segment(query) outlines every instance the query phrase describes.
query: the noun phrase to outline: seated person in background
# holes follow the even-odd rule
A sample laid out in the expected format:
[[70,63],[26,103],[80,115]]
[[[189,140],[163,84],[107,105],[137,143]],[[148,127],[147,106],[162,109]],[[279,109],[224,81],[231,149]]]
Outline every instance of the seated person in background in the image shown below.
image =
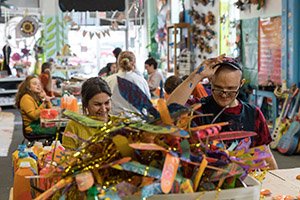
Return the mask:
[[[118,65],[119,69],[118,73],[112,75],[106,78],[106,80],[112,91],[112,114],[117,115],[124,112],[125,111],[130,111],[139,112],[135,107],[131,105],[128,101],[121,96],[118,85],[117,77],[119,77],[127,80],[133,83],[140,88],[145,95],[150,99],[150,93],[148,85],[146,80],[141,76],[134,72],[134,71],[136,67],[136,60],[135,56],[132,52],[128,51],[124,51],[122,52],[121,52],[118,58]],[[130,90],[130,88],[127,89]]]
[[[200,98],[207,97],[208,95],[207,91],[206,90],[202,84],[202,83],[199,82],[194,89],[191,95],[196,98]],[[188,75],[186,75],[181,78],[184,80],[189,77],[188,76]]]
[[181,84],[183,80],[179,77],[174,75],[171,76],[166,79],[164,86],[165,96],[166,101],[168,99],[170,94],[174,91],[177,86]]
[[116,72],[114,73],[118,72],[119,67],[118,66],[118,59],[119,55],[122,51],[123,50],[119,47],[116,47],[112,52],[113,54],[116,59],[115,61],[116,65]]
[[[230,122],[229,125],[222,127],[222,131],[238,130],[253,131],[257,133],[257,136],[256,136],[238,141],[241,143],[246,143],[247,139],[250,139],[251,145],[252,146],[268,145],[272,140],[266,121],[262,113],[258,107],[243,102],[237,99],[238,92],[246,80],[242,78],[242,70],[238,63],[232,58],[226,57],[222,56],[213,59],[209,59],[205,61],[198,67],[190,75],[182,84],[178,86],[170,96],[167,103],[169,104],[174,103],[185,105],[190,95],[198,83],[205,78],[210,78],[211,82],[212,95],[201,100],[197,98],[195,98],[188,102],[189,104],[198,103],[202,103],[202,106],[199,111],[205,114],[208,113],[213,113],[213,116],[203,117],[199,118],[198,125],[215,123],[220,122]],[[267,152],[271,154],[271,158],[266,159],[270,169],[277,169],[277,164],[268,146]],[[230,146],[230,142],[226,145]]]
[[148,76],[148,80],[147,80],[152,97],[153,96],[155,96],[155,91],[161,87],[162,85],[163,87],[163,77],[161,73],[157,70],[157,65],[158,65],[155,59],[153,58],[148,58],[145,62],[145,69],[147,70]]
[[250,96],[253,92],[253,87],[249,84],[246,85],[246,83],[240,90],[238,97],[238,99],[239,99],[245,102],[249,102],[249,98]]
[[104,76],[108,76],[117,72],[117,64],[115,63],[107,63],[107,65],[99,71],[98,76],[102,77]]
[[118,57],[119,55],[122,51],[123,50],[119,47],[116,47],[112,52],[116,59],[116,63],[118,61]]
[[16,107],[20,110],[25,129],[26,134],[55,134],[57,128],[42,128],[40,125],[40,113],[42,109],[51,108],[52,106],[50,101],[51,97],[47,96],[43,90],[40,81],[37,77],[33,76],[28,76],[20,85],[17,92],[16,97]]
[[112,63],[110,67],[110,71],[109,75],[113,74],[118,72],[117,63]]
[[[87,117],[95,118],[102,121],[107,122],[109,119],[108,111],[109,112],[111,108],[111,91],[108,85],[102,78],[98,77],[94,77],[88,79],[83,83],[81,88],[82,106],[83,114],[89,116]],[[81,138],[86,140],[97,132],[96,128],[87,127],[80,124],[72,120],[70,120],[67,125],[64,132],[70,132],[77,135]],[[73,150],[80,146],[80,141],[68,136],[63,135],[62,141],[62,145],[66,148]]]
[[39,76],[43,89],[49,97],[50,96],[54,96],[54,94],[52,88],[52,78],[51,74],[52,68],[52,63],[50,62],[46,62],[42,64],[41,74]]

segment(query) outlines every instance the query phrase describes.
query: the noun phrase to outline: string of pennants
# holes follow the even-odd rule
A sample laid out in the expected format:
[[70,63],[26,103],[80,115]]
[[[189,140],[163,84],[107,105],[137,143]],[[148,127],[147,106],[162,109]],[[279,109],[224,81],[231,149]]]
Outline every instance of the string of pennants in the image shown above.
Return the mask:
[[82,35],[84,37],[86,37],[88,35],[91,40],[94,36],[97,36],[99,40],[101,37],[111,36],[110,35],[109,29],[106,29],[106,30],[94,32],[95,31],[89,31],[83,30]]
[[[91,39],[93,39],[94,36],[98,37],[98,39],[102,39],[100,38],[103,37],[109,36],[110,38],[110,33],[109,31],[111,30],[107,29],[104,29],[106,30],[95,31],[91,31],[83,30],[82,32],[82,36],[85,37],[87,36],[88,37]],[[66,22],[71,24],[71,28],[69,29],[76,31],[80,31],[81,27],[74,21],[73,21],[72,17],[69,16],[69,15],[65,15],[67,16],[64,16],[65,23]]]

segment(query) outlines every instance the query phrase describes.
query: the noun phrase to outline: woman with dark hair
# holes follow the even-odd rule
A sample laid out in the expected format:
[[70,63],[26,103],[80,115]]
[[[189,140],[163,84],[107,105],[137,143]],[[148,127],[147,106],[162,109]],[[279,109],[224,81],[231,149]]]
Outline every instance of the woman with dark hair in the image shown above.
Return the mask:
[[[109,112],[111,108],[111,97],[112,93],[108,85],[102,78],[98,77],[94,77],[86,80],[81,87],[82,107],[83,114],[88,116],[88,117],[106,122],[109,121]],[[97,130],[98,129],[84,126],[72,120],[68,122],[68,123],[64,132],[70,132],[77,135],[78,137],[86,140],[87,139],[96,133]],[[68,136],[64,135],[63,134],[62,143],[65,148],[71,149],[75,149],[80,146],[80,141]]]
[[117,62],[118,58],[119,54],[123,51],[122,50],[120,47],[116,47],[112,52],[116,59]]
[[52,106],[50,101],[51,97],[47,96],[42,87],[40,81],[37,77],[33,76],[28,76],[20,85],[18,89],[18,93],[16,95],[16,107],[20,109],[21,114],[25,129],[26,134],[55,134],[57,128],[44,128],[40,127],[40,114],[41,110],[47,108],[51,108]]
[[117,64],[115,63],[107,63],[107,65],[99,71],[98,76],[103,77],[111,75],[117,72]]
[[168,99],[169,95],[175,90],[177,86],[181,84],[183,80],[179,77],[174,75],[169,77],[168,77],[165,82],[164,87],[165,95],[165,99]]
[[139,111],[122,97],[119,90],[117,78],[119,77],[127,80],[133,83],[139,87],[149,99],[151,98],[150,93],[150,91],[146,80],[141,76],[134,72],[134,71],[136,67],[136,60],[135,56],[132,52],[128,51],[125,51],[121,52],[118,58],[118,65],[119,69],[118,73],[114,74],[110,76],[106,79],[108,84],[112,90],[112,114],[117,115],[124,112],[128,111],[132,111],[137,112]]
[[162,89],[159,87],[163,86],[164,79],[162,74],[158,71],[157,66],[158,68],[158,64],[154,58],[148,58],[145,62],[145,68],[148,74],[148,79],[147,81],[149,86],[150,92],[151,92],[153,97],[155,97],[155,93],[156,91]]
[[41,68],[41,73],[39,77],[44,91],[45,91],[48,96],[54,96],[54,94],[52,88],[52,78],[51,74],[52,68],[52,63],[50,62],[47,62],[43,63]]

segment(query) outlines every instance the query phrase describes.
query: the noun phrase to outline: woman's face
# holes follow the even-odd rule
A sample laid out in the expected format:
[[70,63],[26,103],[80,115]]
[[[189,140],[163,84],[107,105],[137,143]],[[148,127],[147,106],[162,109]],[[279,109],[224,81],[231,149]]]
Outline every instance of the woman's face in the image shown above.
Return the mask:
[[117,71],[117,65],[115,63],[111,65],[111,74],[118,72]]
[[88,101],[88,105],[87,109],[88,109],[89,116],[95,116],[100,118],[101,120],[106,121],[108,120],[108,114],[111,108],[111,99],[109,95],[103,92],[101,93],[99,93],[94,96]]
[[148,74],[152,74],[155,70],[153,65],[145,64],[145,69],[146,69]]
[[42,90],[41,84],[39,79],[37,78],[32,78],[30,81],[29,86],[29,90],[34,93],[38,93],[37,94],[41,92]]

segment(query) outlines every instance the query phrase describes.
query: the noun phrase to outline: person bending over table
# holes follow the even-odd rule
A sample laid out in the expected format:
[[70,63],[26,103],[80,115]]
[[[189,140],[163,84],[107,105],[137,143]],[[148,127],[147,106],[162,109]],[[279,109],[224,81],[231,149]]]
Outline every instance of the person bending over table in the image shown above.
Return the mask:
[[[204,117],[198,118],[197,125],[221,122],[229,122],[231,123],[227,126],[222,127],[222,131],[238,130],[253,131],[257,133],[257,136],[226,144],[228,147],[231,145],[244,143],[251,144],[251,147],[263,145],[268,145],[272,140],[265,118],[259,108],[255,106],[241,101],[237,99],[239,91],[245,81],[242,77],[242,70],[239,64],[232,58],[222,55],[218,57],[206,60],[189,75],[189,77],[180,84],[169,97],[167,104],[178,103],[182,105],[188,104],[189,105],[201,102],[202,106],[199,111],[203,113],[213,113],[213,116]],[[205,98],[199,99],[197,98],[189,99],[190,95],[199,81],[205,78],[209,78],[211,83],[212,94]],[[271,154],[271,158],[266,159],[270,169],[277,169],[277,164],[270,150],[269,146],[267,146],[267,152]],[[250,142],[246,142],[250,139]]]
[[151,99],[150,91],[146,80],[135,72],[136,66],[136,58],[133,52],[129,51],[124,51],[119,54],[118,59],[118,66],[119,70],[118,73],[116,73],[110,76],[105,79],[111,89],[112,93],[112,108],[111,113],[114,115],[118,115],[127,111],[140,112],[124,98],[123,98],[119,89],[118,80],[117,82],[118,77],[125,79],[136,85],[147,97],[149,99]]

